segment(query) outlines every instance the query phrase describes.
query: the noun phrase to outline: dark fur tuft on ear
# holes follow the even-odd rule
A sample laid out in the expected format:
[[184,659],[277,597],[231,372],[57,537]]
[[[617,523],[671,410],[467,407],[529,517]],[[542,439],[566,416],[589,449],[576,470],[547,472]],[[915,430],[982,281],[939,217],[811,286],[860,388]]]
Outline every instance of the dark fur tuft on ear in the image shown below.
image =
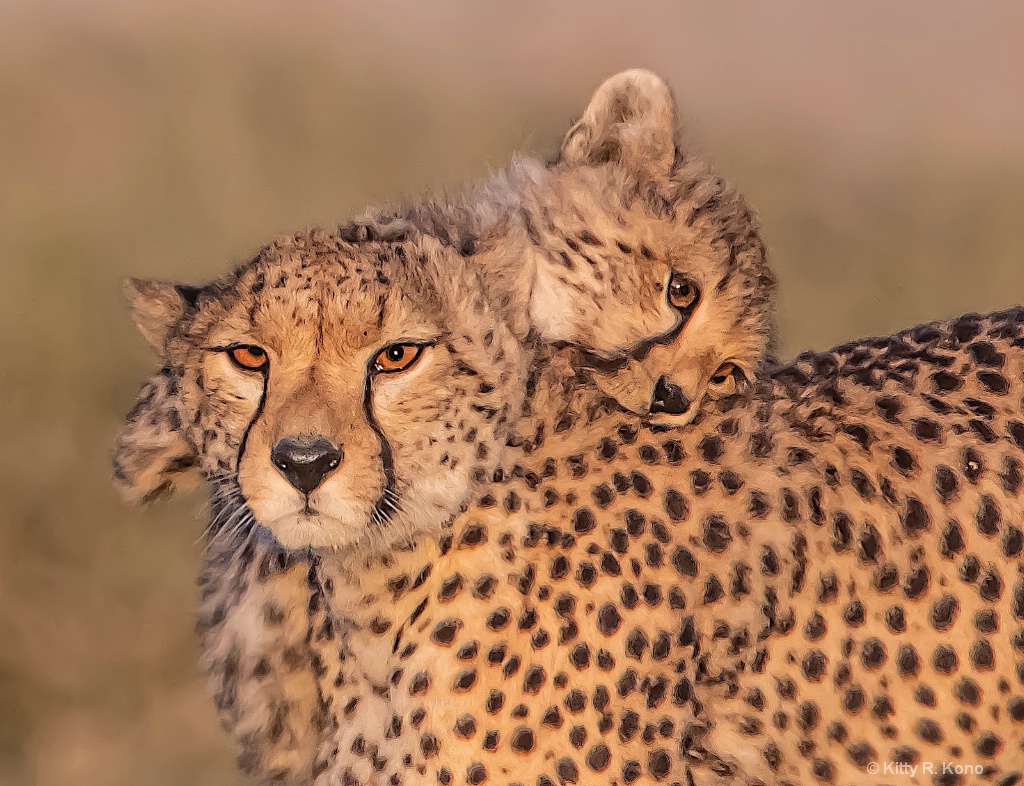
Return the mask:
[[192,309],[196,308],[200,296],[205,291],[205,287],[181,284],[175,284],[173,287],[186,304],[187,308]]
[[169,496],[179,488],[191,486],[199,479],[199,458],[197,449],[184,432],[178,406],[178,388],[176,380],[168,369],[164,369],[147,381],[140,391],[133,407],[126,417],[126,424],[118,436],[112,461],[114,485],[128,501],[146,503]]
[[561,151],[561,160],[572,165],[596,165],[614,162],[652,174],[666,174],[671,171],[675,157],[676,105],[668,86],[658,75],[643,69],[632,69],[612,76],[598,87],[582,117],[568,132]]

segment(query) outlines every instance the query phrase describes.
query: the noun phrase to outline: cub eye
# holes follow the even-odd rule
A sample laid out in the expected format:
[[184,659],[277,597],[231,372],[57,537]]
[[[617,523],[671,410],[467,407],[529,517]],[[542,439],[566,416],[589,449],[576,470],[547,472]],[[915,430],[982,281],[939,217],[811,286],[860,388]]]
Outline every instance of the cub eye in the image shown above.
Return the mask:
[[672,272],[667,289],[668,298],[671,305],[680,310],[687,310],[692,308],[698,301],[700,294],[698,286],[689,278],[680,272]]
[[230,360],[238,367],[247,371],[260,371],[266,368],[268,362],[268,358],[264,349],[254,345],[236,345],[227,350]]
[[727,396],[736,392],[745,379],[742,372],[733,362],[726,362],[720,366],[710,378],[709,393],[718,397]]
[[395,344],[384,348],[376,357],[373,364],[374,370],[380,373],[392,373],[407,370],[417,361],[422,353],[424,346],[417,344]]

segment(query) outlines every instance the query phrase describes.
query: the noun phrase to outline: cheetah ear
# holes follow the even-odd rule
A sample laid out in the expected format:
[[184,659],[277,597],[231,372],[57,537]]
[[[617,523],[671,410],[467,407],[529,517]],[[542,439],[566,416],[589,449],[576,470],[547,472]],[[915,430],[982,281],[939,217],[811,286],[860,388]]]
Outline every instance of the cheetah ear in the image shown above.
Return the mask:
[[164,351],[167,338],[175,324],[189,309],[195,307],[203,288],[161,281],[137,279],[132,278],[126,282],[125,289],[135,325],[147,343],[162,355]]
[[193,485],[199,478],[199,458],[197,449],[184,432],[178,406],[178,385],[168,368],[164,369],[147,381],[140,391],[133,407],[126,417],[126,424],[118,436],[112,461],[114,485],[127,501],[147,503],[170,495],[177,489]]
[[561,152],[561,160],[574,165],[594,165],[611,162],[618,162],[631,168],[638,167],[652,174],[671,172],[675,156],[676,105],[668,86],[660,77],[646,69],[631,69],[612,76],[598,87],[582,117],[567,133]]

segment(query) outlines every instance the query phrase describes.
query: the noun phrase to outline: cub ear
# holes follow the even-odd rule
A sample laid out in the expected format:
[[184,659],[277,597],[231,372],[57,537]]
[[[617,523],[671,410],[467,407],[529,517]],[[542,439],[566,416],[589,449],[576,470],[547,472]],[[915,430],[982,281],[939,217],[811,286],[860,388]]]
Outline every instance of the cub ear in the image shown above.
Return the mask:
[[668,86],[660,77],[646,69],[631,69],[612,76],[597,88],[582,117],[567,133],[561,152],[562,161],[575,165],[594,165],[616,161],[628,167],[638,167],[651,173],[670,172],[675,158],[676,105]]
[[202,288],[162,281],[138,279],[132,278],[125,283],[125,290],[136,327],[149,345],[162,355],[165,347],[166,341],[173,327],[187,310],[195,306]]
[[113,457],[113,483],[127,501],[146,503],[169,496],[177,489],[193,485],[200,478],[198,450],[184,432],[178,406],[178,385],[167,368],[147,380],[141,390],[133,407],[126,417],[126,424],[118,436]]

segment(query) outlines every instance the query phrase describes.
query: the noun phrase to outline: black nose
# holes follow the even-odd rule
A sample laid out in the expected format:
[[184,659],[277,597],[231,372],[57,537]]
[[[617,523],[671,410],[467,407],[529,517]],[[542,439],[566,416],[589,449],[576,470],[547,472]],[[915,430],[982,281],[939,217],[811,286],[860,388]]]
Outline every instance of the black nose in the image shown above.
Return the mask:
[[668,381],[665,376],[661,376],[658,380],[655,387],[650,408],[651,413],[663,413],[675,415],[685,414],[691,406],[691,402],[679,386]]
[[340,466],[343,458],[343,450],[322,437],[314,438],[285,438],[279,441],[272,451],[271,456],[272,461],[293,486],[304,494],[308,494],[317,488],[329,474]]

